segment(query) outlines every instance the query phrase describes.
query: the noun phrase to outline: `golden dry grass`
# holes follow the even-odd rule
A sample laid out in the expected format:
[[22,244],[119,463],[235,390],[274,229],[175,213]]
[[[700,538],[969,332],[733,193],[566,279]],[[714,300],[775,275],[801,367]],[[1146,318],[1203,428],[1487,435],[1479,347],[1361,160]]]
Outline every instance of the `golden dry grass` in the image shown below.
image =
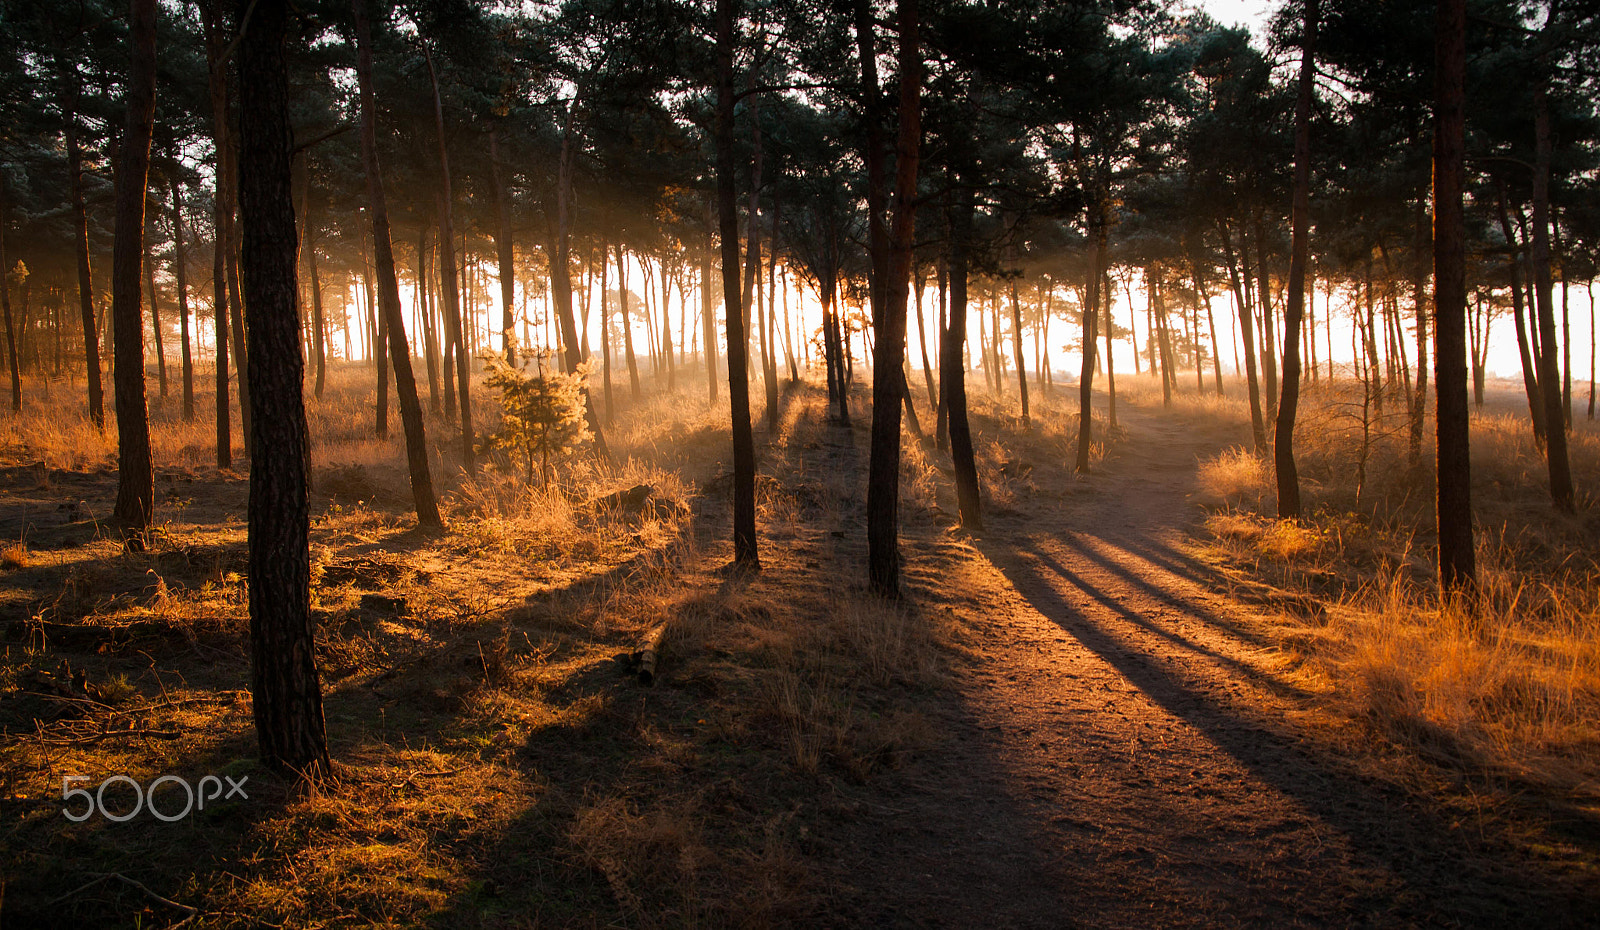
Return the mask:
[[[179,423],[173,401],[152,408],[158,479],[158,531],[148,552],[126,552],[88,519],[51,528],[42,549],[31,534],[0,598],[0,611],[38,633],[0,659],[0,688],[9,696],[68,658],[98,689],[107,709],[52,720],[52,704],[6,704],[0,748],[0,794],[42,802],[18,824],[2,861],[9,905],[56,924],[160,922],[170,916],[134,891],[99,892],[48,914],[37,905],[73,891],[93,872],[122,872],[203,910],[202,926],[320,922],[369,926],[476,925],[512,914],[537,925],[770,926],[816,915],[825,893],[798,840],[805,828],[788,799],[822,781],[861,782],[938,740],[916,702],[946,674],[947,629],[940,616],[829,588],[841,551],[750,579],[718,573],[726,543],[697,522],[726,523],[726,501],[714,480],[728,459],[727,407],[707,408],[699,385],[622,410],[608,436],[616,464],[603,468],[584,450],[564,461],[550,487],[529,486],[491,457],[470,477],[460,470],[448,425],[429,417],[431,459],[449,532],[433,538],[413,532],[401,438],[372,439],[370,371],[335,366],[323,401],[307,398],[313,436],[312,603],[337,780],[318,787],[282,783],[255,765],[248,692],[243,479],[214,471],[206,403],[195,426]],[[183,828],[210,852],[202,862],[174,832],[96,823],[73,829],[55,811],[50,776],[64,766],[96,780],[124,772],[144,784],[163,774],[246,773],[262,793]],[[93,431],[61,392],[5,423],[0,454],[32,499],[82,495],[86,514],[110,507],[115,430]],[[862,488],[855,473],[806,474],[797,458],[818,428],[800,420],[814,399],[802,387],[770,442],[766,470],[795,469],[760,487],[763,538],[803,538],[859,518]],[[643,690],[620,661],[655,629],[661,632],[664,685]],[[594,505],[599,497],[642,483],[669,504],[630,514]],[[159,731],[158,738],[94,738],[105,727]],[[479,431],[493,423],[493,400],[478,398]],[[931,465],[907,462],[932,491]],[[42,730],[10,712],[41,713]],[[769,560],[789,559],[781,543],[767,548]]]
[[1600,432],[1581,420],[1571,435],[1571,457],[1582,503],[1577,517],[1555,513],[1545,488],[1545,463],[1525,416],[1498,412],[1475,414],[1472,421],[1474,499],[1481,598],[1474,604],[1439,601],[1433,559],[1432,464],[1427,453],[1417,468],[1409,465],[1406,430],[1394,426],[1397,404],[1372,424],[1364,452],[1359,424],[1352,427],[1350,387],[1310,391],[1297,434],[1309,516],[1296,524],[1270,518],[1275,500],[1271,464],[1235,447],[1200,464],[1197,499],[1212,511],[1204,521],[1215,556],[1263,581],[1329,599],[1327,615],[1273,617],[1280,642],[1321,671],[1335,705],[1386,738],[1448,768],[1497,773],[1531,784],[1600,799],[1600,594],[1592,497],[1584,478],[1600,473]]

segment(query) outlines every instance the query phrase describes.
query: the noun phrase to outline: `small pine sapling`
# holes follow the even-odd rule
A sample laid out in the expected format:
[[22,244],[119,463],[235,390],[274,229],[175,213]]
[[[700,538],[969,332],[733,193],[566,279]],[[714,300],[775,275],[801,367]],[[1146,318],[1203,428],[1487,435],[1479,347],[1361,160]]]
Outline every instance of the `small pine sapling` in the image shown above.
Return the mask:
[[553,352],[547,349],[531,353],[517,367],[507,363],[503,356],[493,353],[485,355],[488,386],[500,392],[502,415],[498,429],[487,437],[487,447],[505,450],[522,458],[527,481],[532,482],[537,458],[542,485],[548,485],[550,478],[550,458],[570,451],[590,437],[585,418],[584,391],[589,367],[586,363],[571,373],[563,373],[547,368],[547,362],[553,358]]

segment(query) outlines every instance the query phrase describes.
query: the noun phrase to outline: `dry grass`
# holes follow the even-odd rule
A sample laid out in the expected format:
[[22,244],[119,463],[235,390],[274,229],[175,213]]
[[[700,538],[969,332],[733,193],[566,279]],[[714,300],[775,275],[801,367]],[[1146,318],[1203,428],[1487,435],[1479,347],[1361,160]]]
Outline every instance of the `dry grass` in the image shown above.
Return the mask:
[[1274,617],[1279,640],[1326,677],[1336,705],[1389,740],[1448,768],[1499,775],[1592,799],[1600,796],[1600,599],[1595,586],[1597,529],[1584,479],[1600,472],[1600,433],[1582,421],[1571,435],[1572,466],[1583,502],[1576,517],[1554,513],[1545,490],[1545,465],[1525,416],[1491,411],[1472,418],[1473,479],[1481,597],[1475,605],[1439,601],[1433,560],[1432,467],[1427,454],[1417,468],[1409,464],[1407,431],[1394,425],[1397,403],[1369,425],[1365,451],[1359,423],[1352,427],[1351,390],[1323,388],[1310,394],[1297,436],[1310,516],[1296,524],[1265,517],[1275,504],[1270,465],[1242,449],[1231,449],[1200,465],[1198,497],[1213,512],[1205,519],[1215,556],[1261,581],[1329,599],[1327,614]]
[[[530,487],[490,457],[472,477],[461,472],[449,426],[429,418],[430,453],[449,533],[435,538],[414,533],[398,421],[389,441],[372,439],[370,372],[358,366],[336,366],[323,400],[308,399],[314,459],[312,606],[337,780],[314,788],[282,782],[252,762],[242,477],[213,469],[210,418],[182,425],[174,400],[152,406],[160,527],[148,552],[126,552],[93,521],[109,507],[115,442],[75,416],[65,389],[0,426],[7,489],[47,526],[6,551],[0,612],[22,636],[0,659],[0,794],[36,803],[12,824],[0,865],[9,907],[55,926],[170,922],[178,914],[113,885],[47,909],[42,906],[88,882],[87,872],[121,872],[201,911],[200,926],[319,923],[370,926],[475,926],[525,920],[535,925],[764,926],[815,919],[827,892],[801,841],[809,825],[791,799],[830,783],[860,784],[938,741],[917,702],[945,678],[949,632],[940,613],[886,604],[834,584],[852,551],[828,531],[860,521],[861,469],[806,474],[800,454],[825,431],[800,419],[811,401],[803,387],[771,438],[761,493],[762,538],[810,545],[810,562],[776,542],[765,549],[772,571],[752,579],[722,573],[727,502],[713,480],[728,459],[727,408],[707,409],[698,386],[622,410],[608,435],[616,465],[603,468],[585,451],[563,462],[551,487]],[[68,824],[54,806],[62,770],[91,777],[244,774],[261,793],[171,829],[153,822]],[[103,706],[57,718],[60,700],[11,701],[66,658],[96,687]],[[654,630],[662,634],[661,684],[644,690],[620,662]],[[665,505],[630,514],[594,504],[607,493],[646,483]],[[907,473],[930,497],[941,477],[929,462],[908,456]],[[81,501],[83,518],[56,512],[60,497]],[[493,401],[479,398],[479,430],[493,422]],[[161,734],[98,738],[122,730]]]

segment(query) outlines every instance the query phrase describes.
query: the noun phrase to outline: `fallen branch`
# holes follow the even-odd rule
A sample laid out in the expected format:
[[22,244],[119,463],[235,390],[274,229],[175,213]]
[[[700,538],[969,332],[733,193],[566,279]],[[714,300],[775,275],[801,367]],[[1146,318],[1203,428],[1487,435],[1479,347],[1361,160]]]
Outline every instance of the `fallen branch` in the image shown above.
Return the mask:
[[47,903],[46,908],[74,897],[86,890],[108,880],[117,880],[142,892],[152,900],[178,910],[193,917],[200,912],[195,907],[178,902],[158,894],[142,883],[119,873],[88,873],[96,875],[91,881]]

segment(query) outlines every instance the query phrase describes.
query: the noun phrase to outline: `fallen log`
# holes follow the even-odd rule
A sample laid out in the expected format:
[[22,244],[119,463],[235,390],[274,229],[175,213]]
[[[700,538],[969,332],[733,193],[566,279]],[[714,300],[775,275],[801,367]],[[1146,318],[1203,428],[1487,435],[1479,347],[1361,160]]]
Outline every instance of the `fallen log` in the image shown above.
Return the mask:
[[638,666],[637,675],[640,683],[647,686],[653,685],[657,674],[657,667],[663,644],[666,625],[656,626],[648,635],[641,647],[636,653]]

